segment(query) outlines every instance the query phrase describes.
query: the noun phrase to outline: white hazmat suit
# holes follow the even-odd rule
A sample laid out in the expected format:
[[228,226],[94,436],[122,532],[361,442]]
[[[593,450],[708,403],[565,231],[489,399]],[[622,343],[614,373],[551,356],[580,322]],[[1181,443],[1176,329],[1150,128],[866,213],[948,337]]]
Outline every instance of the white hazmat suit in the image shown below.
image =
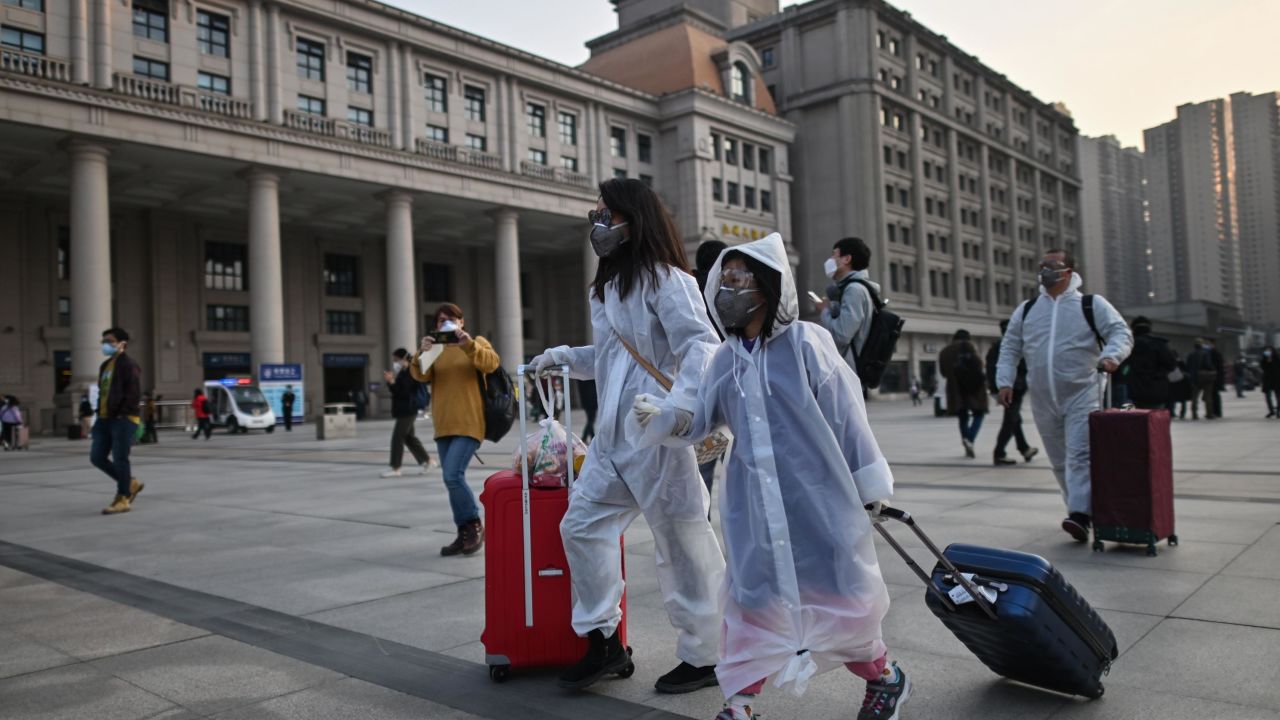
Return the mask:
[[[642,512],[654,536],[658,583],[671,624],[679,630],[677,657],[698,668],[717,664],[720,620],[716,594],[724,573],[724,558],[707,516],[710,499],[699,475],[693,448],[641,447],[623,431],[633,397],[641,392],[664,397],[675,406],[692,412],[697,402],[697,390],[718,341],[692,275],[660,266],[656,286],[648,277],[633,287],[627,299],[620,298],[614,282],[607,285],[603,303],[592,295],[590,303],[594,344],[586,347],[554,347],[533,361],[570,365],[572,378],[596,380],[599,402],[597,432],[571,493],[561,532],[574,586],[573,628],[580,636],[598,628],[611,637],[620,621],[623,587],[619,535]],[[619,335],[675,383],[669,394],[626,350]]]
[[1094,296],[1093,309],[1095,324],[1106,345],[1100,351],[1097,339],[1083,312],[1080,275],[1073,272],[1068,289],[1055,299],[1044,289],[1023,320],[1025,301],[1014,310],[1001,346],[997,375],[997,387],[1013,387],[1018,362],[1025,358],[1027,369],[1027,384],[1034,419],[1069,512],[1091,515],[1091,480],[1090,475],[1089,414],[1100,408],[1101,379],[1096,368],[1102,359],[1113,359],[1117,364],[1127,358],[1133,347],[1133,337],[1121,314],[1101,296]]
[[[769,338],[748,351],[739,338],[731,337],[717,350],[699,393],[699,405],[685,443],[725,424],[734,434],[720,505],[728,566],[723,592],[724,631],[717,677],[727,698],[765,677],[773,677],[775,686],[801,695],[811,676],[852,662],[873,662],[885,655],[881,626],[890,601],[878,564],[864,505],[891,497],[894,479],[868,424],[860,381],[844,360],[827,330],[814,323],[776,323]],[[799,311],[794,282],[781,236],[775,233],[759,241],[732,248],[761,261],[782,275],[781,317],[795,319]],[[706,296],[714,321],[724,327],[714,309],[724,253],[710,271]],[[670,432],[671,421],[654,419],[645,428],[645,442],[679,442],[660,435]]]

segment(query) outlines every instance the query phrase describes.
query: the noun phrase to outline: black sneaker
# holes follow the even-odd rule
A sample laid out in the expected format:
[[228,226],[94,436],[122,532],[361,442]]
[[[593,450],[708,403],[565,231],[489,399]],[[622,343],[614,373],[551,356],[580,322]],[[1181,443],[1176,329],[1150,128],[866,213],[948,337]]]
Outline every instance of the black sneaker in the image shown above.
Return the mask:
[[962,439],[962,443],[965,453],[966,457],[971,459],[976,457],[975,452],[974,444],[967,439]]
[[1029,462],[1039,453],[1039,449],[1034,447],[1030,447],[1025,450],[1021,452],[1025,462]]
[[1091,522],[1090,516],[1082,513],[1072,512],[1062,523],[1062,529],[1072,536],[1075,541],[1080,543],[1084,543],[1088,541],[1089,533]]
[[857,716],[857,720],[899,720],[901,707],[908,700],[911,690],[911,683],[904,672],[893,662],[892,667],[896,676],[891,679],[882,677],[879,681],[868,681],[862,706]]
[[612,636],[605,638],[601,630],[591,630],[587,637],[589,642],[588,651],[578,663],[561,674],[558,679],[558,684],[561,688],[577,690],[585,689],[606,675],[614,673],[623,673],[631,664],[631,658],[621,643],[616,630]]
[[1009,458],[1006,456],[998,456],[994,458],[994,465],[999,466],[1016,465],[1016,460]]
[[655,683],[655,687],[659,692],[671,694],[679,694],[692,692],[705,687],[718,685],[718,680],[715,673],[715,666],[696,667],[682,661],[676,668],[659,678]]

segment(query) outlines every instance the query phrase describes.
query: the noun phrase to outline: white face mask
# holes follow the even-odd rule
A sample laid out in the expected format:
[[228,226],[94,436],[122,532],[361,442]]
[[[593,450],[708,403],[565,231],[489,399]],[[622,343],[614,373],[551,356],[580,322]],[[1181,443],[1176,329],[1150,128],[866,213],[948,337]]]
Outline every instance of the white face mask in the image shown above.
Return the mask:
[[405,367],[403,363],[399,361],[397,361],[392,364],[393,371],[397,373],[401,371]]
[[455,332],[461,329],[461,328],[455,321],[450,319],[441,324],[439,328],[439,332]]
[[838,265],[834,257],[828,257],[824,262],[824,273],[829,279],[833,279],[838,269]]

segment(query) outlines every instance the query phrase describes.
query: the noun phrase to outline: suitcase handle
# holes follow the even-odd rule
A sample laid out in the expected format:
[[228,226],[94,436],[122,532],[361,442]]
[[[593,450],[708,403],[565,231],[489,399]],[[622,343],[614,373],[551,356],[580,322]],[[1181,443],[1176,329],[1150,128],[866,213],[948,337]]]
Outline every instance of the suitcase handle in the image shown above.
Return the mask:
[[[908,511],[884,505],[879,512],[880,517],[896,520],[905,524],[917,535],[947,572],[963,587],[991,620],[997,620],[997,615],[994,608],[973,582],[965,577],[923,531],[917,524]],[[952,612],[957,611],[957,607],[950,597],[934,584],[930,575],[925,572],[889,532],[882,522],[872,522],[873,526],[923,582],[930,591]]]

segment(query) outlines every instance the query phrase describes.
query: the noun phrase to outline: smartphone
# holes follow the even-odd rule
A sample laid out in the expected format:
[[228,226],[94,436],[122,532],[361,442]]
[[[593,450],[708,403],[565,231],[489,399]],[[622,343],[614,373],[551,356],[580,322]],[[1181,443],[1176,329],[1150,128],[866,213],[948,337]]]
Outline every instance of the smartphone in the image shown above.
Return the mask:
[[434,331],[429,334],[435,344],[456,344],[458,341],[458,337],[455,331]]
[[819,295],[814,292],[810,290],[806,292],[808,296],[815,304],[820,304],[824,301]]

